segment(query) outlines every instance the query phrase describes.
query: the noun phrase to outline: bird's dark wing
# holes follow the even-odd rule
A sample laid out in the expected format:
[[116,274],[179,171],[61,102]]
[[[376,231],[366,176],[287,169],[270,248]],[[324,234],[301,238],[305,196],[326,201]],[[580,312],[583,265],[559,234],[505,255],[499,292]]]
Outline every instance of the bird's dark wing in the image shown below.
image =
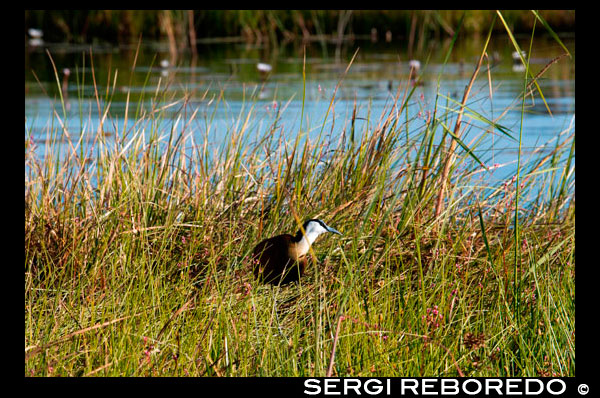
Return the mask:
[[288,234],[283,234],[262,241],[254,248],[253,255],[256,264],[254,264],[254,273],[256,277],[260,277],[266,281],[278,283],[283,273],[285,275],[281,283],[288,281],[292,274],[296,274],[295,279],[298,279],[298,271],[290,268],[295,261],[289,255],[289,247],[292,243],[293,236]]

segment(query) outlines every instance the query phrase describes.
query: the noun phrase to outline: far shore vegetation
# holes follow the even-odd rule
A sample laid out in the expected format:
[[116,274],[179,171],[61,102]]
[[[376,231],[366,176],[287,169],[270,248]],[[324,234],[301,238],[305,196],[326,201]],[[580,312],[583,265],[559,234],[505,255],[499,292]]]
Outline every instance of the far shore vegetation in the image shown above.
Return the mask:
[[[188,45],[192,41],[238,38],[243,41],[271,44],[294,40],[315,40],[349,38],[373,38],[380,41],[399,39],[416,43],[422,39],[452,37],[460,21],[464,18],[460,34],[485,36],[494,12],[488,10],[266,10],[25,10],[25,28],[35,28],[45,32],[45,40],[56,42],[89,43],[95,41],[104,41],[114,43],[127,43],[136,42],[140,36],[147,40],[167,39],[175,41],[177,46]],[[557,32],[575,32],[575,10],[540,10],[538,14]],[[501,12],[508,27],[516,34],[530,34],[534,24],[529,10],[507,10]],[[492,28],[497,32],[503,32],[503,25],[497,24]],[[543,28],[537,33],[547,33]]]

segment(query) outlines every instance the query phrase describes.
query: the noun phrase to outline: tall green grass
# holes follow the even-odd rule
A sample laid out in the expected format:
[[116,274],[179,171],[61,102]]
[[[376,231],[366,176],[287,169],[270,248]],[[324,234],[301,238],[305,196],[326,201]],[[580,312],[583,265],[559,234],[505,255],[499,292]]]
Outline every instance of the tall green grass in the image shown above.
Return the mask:
[[[60,111],[53,114],[42,151],[26,126],[25,155],[25,375],[30,376],[326,376],[421,376],[497,376],[574,375],[574,253],[574,128],[568,127],[528,159],[521,159],[515,179],[495,184],[485,183],[490,172],[475,155],[479,140],[467,145],[447,127],[458,118],[480,118],[465,105],[443,97],[425,122],[409,118],[407,108],[415,90],[402,87],[381,115],[371,115],[363,130],[356,129],[357,108],[347,120],[334,122],[344,126],[339,135],[327,134],[333,115],[291,129],[278,119],[270,125],[257,123],[257,96],[251,96],[221,135],[223,144],[215,146],[206,141],[218,107],[228,108],[224,91],[207,105],[194,108],[183,98],[168,98],[158,89],[149,102],[126,105],[135,118],[108,136],[109,121],[95,131],[83,129],[77,136],[67,129]],[[313,247],[308,275],[297,284],[281,287],[260,285],[252,276],[249,256],[255,244],[267,236],[297,230],[303,219],[319,217],[345,234],[340,238],[322,237]],[[103,99],[96,89],[96,111],[110,120],[111,86]],[[497,121],[489,121],[490,130],[502,125]],[[443,190],[443,207],[436,205]],[[442,145],[433,144],[442,133]]]

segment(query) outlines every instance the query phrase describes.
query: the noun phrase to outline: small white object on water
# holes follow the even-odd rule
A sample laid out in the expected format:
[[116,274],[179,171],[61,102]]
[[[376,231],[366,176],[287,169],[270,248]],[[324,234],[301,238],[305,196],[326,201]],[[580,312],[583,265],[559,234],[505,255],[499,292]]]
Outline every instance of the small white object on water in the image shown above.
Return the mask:
[[417,71],[420,69],[421,65],[420,61],[416,60],[410,60],[409,63],[409,67]]
[[164,59],[160,61],[161,72],[161,76],[166,77],[168,76],[169,72],[170,63],[169,60],[165,59]]
[[267,73],[272,71],[272,67],[270,64],[264,63],[257,63],[256,67],[258,71],[263,73]]
[[28,40],[29,44],[30,45],[34,47],[38,46],[42,46],[44,43],[43,39],[39,38],[32,38]]
[[525,66],[524,64],[519,62],[520,63],[515,62],[514,64],[513,62],[512,71],[515,72],[522,72],[526,70]]
[[516,51],[512,52],[513,63],[512,70],[514,72],[522,72],[526,69],[524,64],[521,58],[521,56],[524,60],[526,56],[526,52],[522,49],[520,53]]
[[28,28],[28,33],[32,38],[39,39],[43,36],[43,31],[39,29],[32,28]]
[[526,57],[526,52],[523,50],[521,50],[519,56],[519,52],[515,51],[512,52],[512,57],[515,62],[519,62],[521,59],[521,57],[524,58]]

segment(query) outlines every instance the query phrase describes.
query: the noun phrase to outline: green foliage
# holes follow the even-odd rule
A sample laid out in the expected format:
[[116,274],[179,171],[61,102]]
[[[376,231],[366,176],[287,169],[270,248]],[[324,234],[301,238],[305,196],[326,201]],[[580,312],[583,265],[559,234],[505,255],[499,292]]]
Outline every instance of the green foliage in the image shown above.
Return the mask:
[[[196,36],[203,38],[235,36],[244,36],[250,40],[263,36],[272,40],[294,37],[302,38],[305,33],[312,35],[337,35],[340,22],[350,16],[343,33],[358,35],[370,35],[372,27],[378,30],[381,39],[388,29],[394,36],[409,37],[413,23],[422,35],[453,35],[452,27],[457,25],[464,11],[459,10],[425,10],[421,11],[401,10],[354,10],[349,14],[342,10],[194,10],[193,14]],[[46,41],[59,41],[90,42],[96,40],[116,42],[136,42],[140,34],[146,39],[157,39],[167,34],[164,24],[164,13],[170,13],[170,23],[181,39],[185,41],[189,25],[189,14],[184,10],[25,10],[25,26],[44,30]],[[492,10],[469,10],[466,15],[463,32],[481,34],[487,29],[494,14]],[[566,10],[542,10],[539,14],[557,30],[574,31],[575,12]],[[503,11],[509,27],[515,32],[530,32],[532,25],[529,10]]]

